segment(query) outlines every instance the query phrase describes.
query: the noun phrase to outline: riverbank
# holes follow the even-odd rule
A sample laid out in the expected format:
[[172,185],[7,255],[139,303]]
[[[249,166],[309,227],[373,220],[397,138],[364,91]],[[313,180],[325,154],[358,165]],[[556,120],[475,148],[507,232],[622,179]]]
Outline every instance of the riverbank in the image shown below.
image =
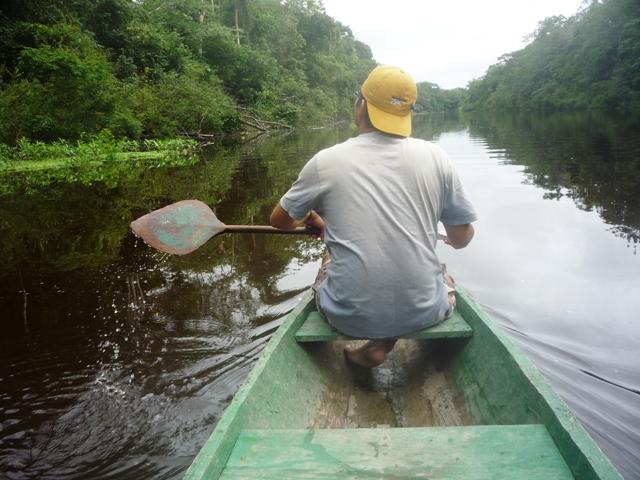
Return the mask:
[[157,161],[167,166],[174,165],[186,165],[197,159],[200,151],[198,142],[186,139],[132,141],[125,139],[116,141],[110,131],[106,130],[97,135],[84,138],[74,143],[62,140],[49,144],[38,141],[34,142],[24,138],[20,139],[14,148],[0,143],[0,175],[5,173],[29,172],[90,165],[97,166],[110,162],[125,163],[136,163],[142,161]]

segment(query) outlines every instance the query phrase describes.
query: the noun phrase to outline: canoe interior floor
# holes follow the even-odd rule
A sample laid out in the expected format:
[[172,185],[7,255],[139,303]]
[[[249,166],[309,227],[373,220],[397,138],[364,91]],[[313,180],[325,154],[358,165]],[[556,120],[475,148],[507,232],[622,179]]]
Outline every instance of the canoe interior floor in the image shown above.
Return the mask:
[[382,366],[371,370],[360,368],[347,363],[342,352],[347,342],[329,342],[308,346],[308,352],[316,358],[316,363],[323,367],[326,384],[315,418],[306,426],[310,429],[449,426],[473,425],[477,423],[466,413],[462,396],[458,392],[450,373],[450,364],[455,340],[447,341],[399,340],[395,348]]
[[260,479],[381,479],[420,478],[459,480],[509,479],[528,480],[570,480],[574,477],[544,425],[479,425],[468,415],[462,395],[458,392],[451,374],[451,362],[465,341],[458,339],[441,340],[400,340],[383,365],[370,371],[348,364],[342,352],[347,342],[323,342],[306,344],[304,348],[321,370],[325,385],[315,417],[302,429],[247,429],[240,433],[221,475],[221,480]]

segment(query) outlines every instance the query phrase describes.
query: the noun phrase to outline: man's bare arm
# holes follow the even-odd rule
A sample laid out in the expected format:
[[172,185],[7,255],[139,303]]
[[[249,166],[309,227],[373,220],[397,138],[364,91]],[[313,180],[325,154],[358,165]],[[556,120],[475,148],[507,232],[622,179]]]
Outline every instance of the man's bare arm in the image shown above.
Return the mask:
[[290,217],[290,216],[282,207],[279,202],[271,214],[270,221],[271,225],[282,230],[292,230],[300,226],[314,227],[320,230],[320,234],[313,234],[309,237],[316,239],[323,239],[325,225],[323,220],[318,213],[312,210],[301,220],[297,221]]
[[468,224],[452,226],[443,223],[448,238],[444,242],[456,249],[460,249],[466,247],[472,239],[474,235],[474,229],[471,223]]
[[270,221],[271,225],[278,229],[287,230],[292,230],[304,223],[303,221],[297,221],[290,217],[287,211],[285,211],[279,203],[274,209],[270,217]]

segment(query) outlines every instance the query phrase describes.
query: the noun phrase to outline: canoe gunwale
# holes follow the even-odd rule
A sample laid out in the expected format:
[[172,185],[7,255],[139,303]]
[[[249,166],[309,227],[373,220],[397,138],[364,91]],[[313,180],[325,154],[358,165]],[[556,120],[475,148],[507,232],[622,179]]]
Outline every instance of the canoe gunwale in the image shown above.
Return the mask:
[[[494,355],[501,357],[505,363],[515,364],[516,368],[512,370],[521,372],[529,386],[538,395],[530,400],[531,407],[528,413],[529,421],[524,418],[516,419],[517,423],[540,423],[544,424],[575,477],[581,480],[598,479],[622,480],[622,477],[580,423],[568,406],[533,363],[488,315],[466,291],[458,287],[457,298],[457,307],[462,315],[474,330],[474,334],[464,352],[473,350],[473,346],[487,342]],[[499,411],[493,421],[501,425]],[[512,387],[507,395],[511,397]]]

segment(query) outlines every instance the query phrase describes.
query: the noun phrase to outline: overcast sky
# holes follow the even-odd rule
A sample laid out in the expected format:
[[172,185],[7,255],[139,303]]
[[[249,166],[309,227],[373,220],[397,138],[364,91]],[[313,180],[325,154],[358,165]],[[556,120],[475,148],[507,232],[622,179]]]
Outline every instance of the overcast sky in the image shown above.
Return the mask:
[[336,0],[323,0],[327,14],[343,24],[349,26],[356,38],[371,47],[374,59],[380,63],[397,65],[407,70],[417,82],[426,81],[434,83],[445,89],[467,86],[468,82],[483,75],[489,66],[496,63],[501,55],[524,48],[523,37],[536,29],[539,21],[554,15],[573,16],[583,4],[581,0]]

